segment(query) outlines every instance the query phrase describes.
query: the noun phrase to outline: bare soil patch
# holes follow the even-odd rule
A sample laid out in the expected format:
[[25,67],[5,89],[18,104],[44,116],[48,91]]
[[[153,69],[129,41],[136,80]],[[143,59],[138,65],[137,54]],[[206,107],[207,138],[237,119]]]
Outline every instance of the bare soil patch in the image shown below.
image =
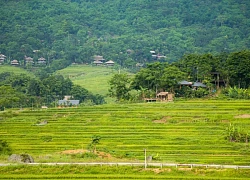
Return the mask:
[[243,114],[241,115],[235,116],[235,118],[250,118],[250,114]]
[[88,150],[78,149],[76,150],[67,150],[60,152],[63,154],[76,154],[90,152]]
[[[90,151],[82,149],[77,149],[75,150],[66,150],[61,152],[61,154],[65,154],[69,155],[76,154],[85,153],[89,153]],[[110,159],[113,157],[109,154],[104,152],[97,151],[96,153],[98,156],[99,157],[103,159]]]
[[168,122],[169,118],[170,119],[172,118],[170,116],[166,116],[161,119],[157,120],[153,120],[154,123],[163,123],[163,124]]
[[141,170],[144,171],[151,171],[155,173],[156,174],[158,174],[162,172],[169,172],[173,171],[169,168],[148,168],[146,169]]

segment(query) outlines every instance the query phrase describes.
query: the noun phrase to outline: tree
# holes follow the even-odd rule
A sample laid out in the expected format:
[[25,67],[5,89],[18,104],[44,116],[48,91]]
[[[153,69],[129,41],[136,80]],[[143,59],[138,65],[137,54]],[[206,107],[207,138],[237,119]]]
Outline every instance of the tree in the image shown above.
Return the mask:
[[100,143],[101,137],[97,135],[93,135],[91,138],[91,141],[89,145],[88,146],[89,149],[92,150],[93,153],[96,153],[96,146]]
[[180,69],[175,66],[169,66],[165,68],[164,67],[163,73],[161,79],[160,87],[164,90],[167,90],[171,92],[174,92],[174,87],[176,87],[178,83],[186,77],[186,73],[180,71]]
[[115,97],[118,101],[127,100],[129,100],[130,96],[130,95],[129,91],[131,90],[130,86],[131,80],[128,75],[129,74],[115,74],[111,79],[109,82],[110,85],[109,94],[111,97]]
[[5,140],[0,140],[0,154],[6,154],[10,155],[12,151],[12,150],[9,145]]
[[237,85],[239,89],[240,88],[248,88],[250,85],[250,52],[249,50],[245,50],[243,51],[235,52],[230,54],[227,59],[227,63],[228,71],[230,72],[229,76],[230,80],[230,85],[232,86]]
[[41,81],[35,80],[36,79],[31,79],[28,84],[27,89],[29,95],[34,96],[40,96],[43,88],[42,85]]
[[80,102],[80,103],[86,100],[87,98],[88,100],[89,94],[88,90],[84,88],[79,85],[73,85],[70,93],[73,98],[79,100]]
[[2,109],[3,111],[4,107],[12,107],[12,104],[16,102],[20,99],[17,92],[10,86],[0,86],[0,110]]
[[181,71],[178,67],[171,65],[167,63],[161,63],[157,62],[157,63],[148,64],[146,68],[141,69],[135,76],[133,80],[132,87],[137,90],[141,90],[143,88],[154,91],[155,91],[156,94],[160,89],[161,91],[168,90],[173,91],[174,87],[178,84],[179,81],[183,80],[186,75],[185,73]]

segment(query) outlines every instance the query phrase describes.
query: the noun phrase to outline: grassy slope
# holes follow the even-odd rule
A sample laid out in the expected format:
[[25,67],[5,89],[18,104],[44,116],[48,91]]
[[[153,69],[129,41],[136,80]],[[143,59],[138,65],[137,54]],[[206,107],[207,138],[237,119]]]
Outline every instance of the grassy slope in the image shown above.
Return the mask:
[[118,71],[111,67],[98,66],[86,65],[72,65],[64,69],[60,70],[55,73],[60,74],[71,79],[74,84],[77,84],[85,88],[91,92],[95,94],[99,94],[105,96],[106,96],[106,101],[111,102],[115,99],[109,98],[107,97],[109,86],[108,82],[115,73],[118,73]]
[[7,72],[11,72],[17,74],[25,74],[29,76],[34,77],[34,75],[30,72],[29,72],[26,70],[22,68],[18,67],[11,66],[7,65],[0,65],[0,73]]

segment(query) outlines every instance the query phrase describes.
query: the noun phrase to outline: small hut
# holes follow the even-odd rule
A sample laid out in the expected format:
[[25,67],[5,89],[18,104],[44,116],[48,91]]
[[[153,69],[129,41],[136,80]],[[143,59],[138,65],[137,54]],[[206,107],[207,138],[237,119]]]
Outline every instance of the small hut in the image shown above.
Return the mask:
[[173,101],[173,94],[168,92],[162,92],[158,93],[156,97],[158,98],[156,99],[159,99],[161,101]]
[[115,63],[111,60],[108,61],[104,63],[108,66],[114,66]]
[[93,64],[95,64],[97,66],[102,65],[104,63],[100,61],[94,61]]
[[42,57],[38,59],[38,64],[46,64],[46,59],[43,57]]
[[179,86],[180,84],[180,90],[182,86],[187,86],[191,87],[193,83],[191,82],[189,82],[185,80],[178,82]]
[[201,87],[205,88],[208,87],[204,84],[200,82],[196,82],[191,86],[196,88]]
[[19,64],[18,60],[12,60],[11,63],[11,65],[16,66],[20,65]]
[[33,64],[34,63],[33,58],[25,56],[25,63],[28,64]]
[[189,82],[185,80],[181,81],[177,84],[179,84],[185,86],[191,86],[192,84],[192,82]]
[[79,100],[59,100],[58,103],[59,106],[63,106],[67,107],[74,106],[78,106],[80,102]]
[[94,61],[99,61],[103,62],[105,59],[104,60],[103,56],[97,55],[94,56]]
[[3,64],[6,57],[5,55],[1,54],[0,55],[0,64]]

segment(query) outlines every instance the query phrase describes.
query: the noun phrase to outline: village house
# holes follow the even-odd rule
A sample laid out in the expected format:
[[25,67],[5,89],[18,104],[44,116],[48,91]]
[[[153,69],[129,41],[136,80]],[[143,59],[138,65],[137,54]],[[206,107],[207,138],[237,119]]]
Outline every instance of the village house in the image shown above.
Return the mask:
[[174,101],[173,100],[173,94],[168,92],[161,92],[157,94],[156,97],[159,101],[168,102]]
[[40,58],[39,58],[37,63],[42,65],[45,64],[46,64],[46,59],[42,57]]
[[2,54],[0,54],[0,65],[4,63],[6,56]]
[[108,66],[114,66],[115,63],[111,60],[108,61],[104,63]]
[[11,63],[11,65],[16,66],[20,65],[19,64],[18,60],[12,60]]
[[99,66],[103,64],[103,62],[99,61],[94,61],[93,64],[96,64],[94,65]]
[[33,64],[34,63],[33,58],[25,56],[25,63],[28,64]]
[[96,55],[94,57],[94,61],[101,61],[102,62],[106,60],[102,57],[104,56]]
[[72,107],[70,106],[77,107],[78,106],[80,101],[78,100],[59,100],[58,103],[59,106],[62,107]]

